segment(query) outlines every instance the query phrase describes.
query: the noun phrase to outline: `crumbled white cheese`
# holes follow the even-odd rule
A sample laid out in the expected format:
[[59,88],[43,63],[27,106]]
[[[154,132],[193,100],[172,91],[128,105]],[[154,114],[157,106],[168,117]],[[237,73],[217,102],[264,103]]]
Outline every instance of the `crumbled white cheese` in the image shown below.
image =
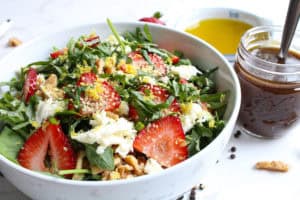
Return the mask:
[[114,35],[110,35],[106,40],[108,42],[112,45],[118,45],[118,41]]
[[117,145],[116,152],[120,154],[120,156],[125,157],[129,152],[133,150],[133,142],[136,135],[136,131],[134,128],[134,123],[129,121],[124,118],[113,119],[108,117],[105,111],[101,111],[103,112],[94,114],[94,120],[91,120],[90,123],[93,127],[92,129],[86,132],[72,134],[72,138],[80,142],[85,143],[92,144],[97,143],[98,145],[96,152],[99,154],[103,153],[106,148],[113,145]]
[[166,84],[170,81],[169,80],[168,76],[164,76],[160,78],[160,82],[161,81]]
[[37,84],[38,86],[42,85],[45,81],[45,76],[42,74],[38,74],[37,77]]
[[[115,36],[114,35],[110,35],[106,40],[108,42],[112,45],[117,46],[115,45],[119,45],[119,43]],[[131,52],[132,52],[132,50],[130,46],[126,45],[125,46],[125,53],[127,54]],[[120,52],[122,50],[120,46],[118,46],[116,50]],[[124,40],[124,39],[121,35],[120,38],[123,42]],[[114,46],[113,49],[111,50],[114,50]]]
[[157,83],[157,82],[153,77],[147,76],[141,76],[140,78],[142,83],[147,83],[152,85],[156,85]]
[[180,78],[184,78],[184,79],[188,80],[193,76],[197,75],[197,73],[201,73],[195,66],[191,65],[180,65],[178,66],[171,66],[170,69],[172,73],[179,75]]
[[118,115],[123,116],[127,116],[129,112],[129,106],[127,102],[125,101],[121,101],[121,103],[119,107],[116,111]]
[[39,102],[36,109],[36,113],[35,120],[40,124],[45,120],[52,116],[57,112],[63,111],[65,107],[65,103],[62,101],[57,101],[50,98],[44,101],[39,101]]
[[162,166],[155,160],[151,158],[149,159],[148,159],[145,165],[144,172],[148,174],[151,174],[159,172],[163,170]]
[[190,103],[186,106],[190,107],[187,109],[185,109],[185,111],[181,117],[181,121],[183,129],[185,133],[189,131],[197,122],[202,123],[209,120],[213,119],[213,117],[211,113],[206,110],[202,109],[201,105],[197,103]]

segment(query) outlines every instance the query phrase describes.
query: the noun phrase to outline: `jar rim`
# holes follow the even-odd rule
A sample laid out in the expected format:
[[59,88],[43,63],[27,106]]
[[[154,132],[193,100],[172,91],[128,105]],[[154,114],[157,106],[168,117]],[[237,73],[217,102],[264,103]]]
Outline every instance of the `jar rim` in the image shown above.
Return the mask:
[[[241,39],[240,46],[239,48],[242,48],[243,52],[247,55],[246,56],[254,60],[267,65],[271,65],[277,68],[282,68],[291,67],[296,68],[295,71],[291,72],[281,72],[260,68],[255,66],[251,66],[254,68],[258,70],[260,70],[266,73],[270,73],[270,74],[287,76],[292,75],[299,74],[300,76],[300,64],[284,64],[276,63],[265,60],[250,53],[246,47],[245,42],[247,38],[248,37],[252,34],[254,33],[269,32],[283,32],[283,27],[281,26],[274,25],[270,26],[257,26],[250,29],[246,31],[243,35]],[[296,30],[294,37],[296,36],[300,38],[300,30]]]

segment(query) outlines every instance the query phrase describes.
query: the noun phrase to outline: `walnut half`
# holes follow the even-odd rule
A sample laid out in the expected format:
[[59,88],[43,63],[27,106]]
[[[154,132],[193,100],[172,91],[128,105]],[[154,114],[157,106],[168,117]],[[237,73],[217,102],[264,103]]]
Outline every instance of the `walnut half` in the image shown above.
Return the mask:
[[271,171],[286,172],[287,172],[289,168],[287,164],[281,161],[259,161],[261,162],[257,162],[255,166],[257,170],[258,169],[262,169]]

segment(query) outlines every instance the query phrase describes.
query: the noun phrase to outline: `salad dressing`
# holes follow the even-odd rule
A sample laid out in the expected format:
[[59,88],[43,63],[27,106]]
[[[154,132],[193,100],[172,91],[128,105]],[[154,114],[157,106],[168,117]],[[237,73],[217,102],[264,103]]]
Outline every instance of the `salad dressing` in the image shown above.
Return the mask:
[[206,41],[215,47],[224,54],[234,54],[237,48],[241,37],[246,31],[252,27],[252,25],[246,23],[238,20],[230,19],[214,18],[202,20],[195,24],[191,26],[186,28],[185,31],[202,39]]

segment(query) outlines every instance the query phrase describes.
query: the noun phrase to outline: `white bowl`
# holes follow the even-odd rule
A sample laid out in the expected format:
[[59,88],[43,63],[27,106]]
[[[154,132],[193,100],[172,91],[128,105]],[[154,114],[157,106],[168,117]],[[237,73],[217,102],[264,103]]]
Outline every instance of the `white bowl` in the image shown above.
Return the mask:
[[[234,127],[237,117],[240,105],[241,96],[239,83],[236,75],[232,67],[221,54],[212,47],[203,41],[197,38],[181,32],[162,26],[149,24],[153,36],[153,40],[163,48],[171,50],[177,49],[181,51],[196,64],[203,67],[212,68],[218,66],[219,68],[216,74],[216,80],[220,90],[230,90],[229,100],[225,116],[226,126],[216,139],[200,152],[187,160],[175,166],[156,174],[143,176],[127,180],[105,181],[74,181],[52,177],[28,170],[8,160],[0,154],[0,169],[4,176],[21,191],[30,197],[37,200],[51,200],[55,199],[66,200],[80,200],[84,199],[93,200],[115,200],[119,199],[126,200],[155,200],[172,199],[177,197],[198,183],[203,178],[216,162],[228,141]],[[87,34],[94,29],[102,38],[106,38],[111,32],[106,24],[101,23],[81,26],[55,33],[36,39],[29,43],[19,47],[9,55],[0,61],[0,65],[3,71],[0,75],[0,81],[5,81],[10,79],[16,70],[25,65],[31,62],[47,58],[51,49],[54,45],[58,47],[63,47],[71,37],[78,37],[83,34]],[[143,26],[143,23],[114,23],[119,32],[130,31],[134,31],[137,26]]]

